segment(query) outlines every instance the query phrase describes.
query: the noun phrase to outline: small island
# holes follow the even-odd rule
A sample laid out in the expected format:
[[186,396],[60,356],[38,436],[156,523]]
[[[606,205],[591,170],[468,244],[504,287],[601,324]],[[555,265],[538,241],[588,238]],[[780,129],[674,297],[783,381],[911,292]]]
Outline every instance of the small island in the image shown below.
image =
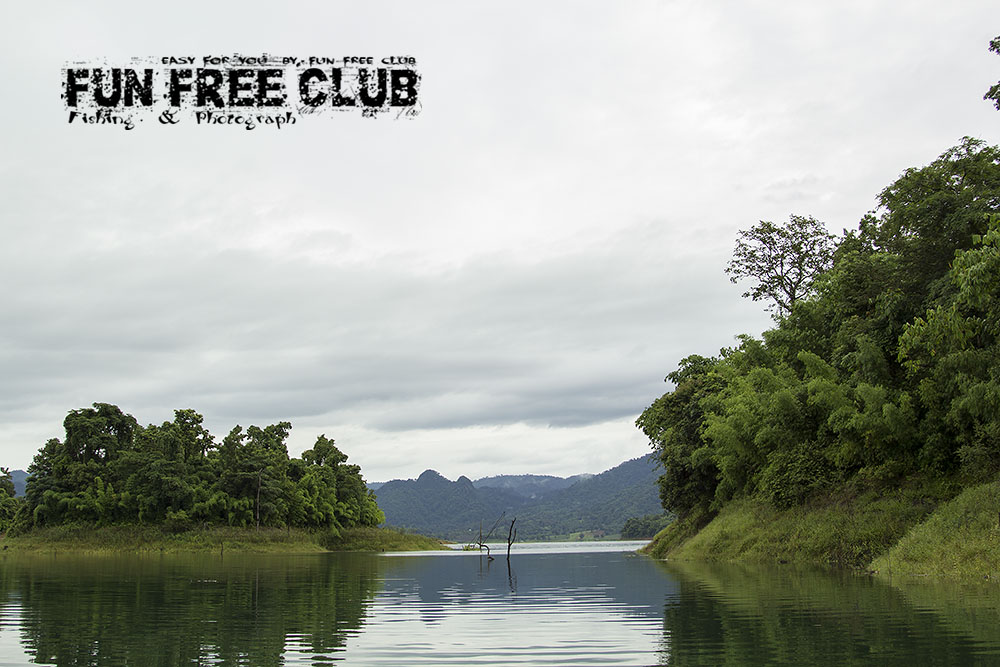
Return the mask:
[[0,530],[4,531],[3,549],[38,551],[217,551],[234,550],[297,552],[353,550],[383,551],[436,549],[442,545],[437,540],[377,527],[385,520],[374,493],[367,488],[358,465],[347,464],[347,456],[324,434],[298,458],[289,457],[286,442],[292,424],[284,421],[261,428],[236,426],[218,443],[203,425],[203,416],[190,409],[175,410],[173,421],[142,427],[134,417],[109,403],[94,403],[92,407],[71,410],[64,421],[65,438],[51,438],[33,458],[24,498],[15,497],[14,486],[7,468],[0,479]]

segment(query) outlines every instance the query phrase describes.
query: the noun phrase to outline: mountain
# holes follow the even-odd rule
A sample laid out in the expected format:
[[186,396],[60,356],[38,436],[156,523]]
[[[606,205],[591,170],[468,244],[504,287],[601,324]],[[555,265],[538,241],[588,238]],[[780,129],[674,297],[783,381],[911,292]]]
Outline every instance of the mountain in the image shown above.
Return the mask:
[[453,482],[448,480],[435,471],[427,470],[415,480],[393,480],[382,485],[377,492],[377,504],[386,514],[386,523],[422,534],[459,540],[470,540],[474,531],[477,536],[482,521],[484,533],[502,513],[512,511],[527,502],[526,498],[502,489],[488,488],[476,489],[471,480],[464,476]]
[[566,478],[544,475],[501,475],[482,478],[472,482],[476,488],[494,488],[503,489],[528,498],[540,498],[573,485],[577,482],[595,476],[591,474],[581,474]]
[[527,539],[541,539],[545,537],[588,531],[619,535],[624,524],[629,518],[662,513],[663,509],[659,498],[657,462],[652,454],[623,463],[600,474],[580,481],[560,492],[544,498],[541,502],[524,508],[519,514],[517,525],[520,534]]
[[10,472],[15,489],[15,496],[24,496],[25,492],[26,480],[28,476],[28,473],[22,470],[14,470]]
[[387,524],[431,536],[465,542],[477,538],[481,523],[485,533],[503,513],[506,521],[516,516],[519,538],[536,540],[565,537],[572,533],[587,532],[598,535],[617,535],[628,518],[663,512],[658,495],[656,462],[652,454],[623,463],[598,475],[582,475],[566,478],[538,475],[508,475],[483,478],[473,482],[464,476],[453,482],[430,469],[415,480],[395,480],[379,485],[376,501],[385,513]]

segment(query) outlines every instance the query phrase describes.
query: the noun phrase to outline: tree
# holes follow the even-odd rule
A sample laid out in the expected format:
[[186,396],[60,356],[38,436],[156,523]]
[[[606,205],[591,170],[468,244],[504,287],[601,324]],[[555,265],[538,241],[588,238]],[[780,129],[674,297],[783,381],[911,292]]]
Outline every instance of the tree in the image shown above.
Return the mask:
[[64,421],[66,440],[50,439],[33,459],[24,503],[12,499],[13,487],[0,467],[0,533],[13,517],[12,529],[24,533],[37,526],[76,522],[100,524],[131,522],[159,524],[169,530],[184,530],[196,524],[320,528],[335,536],[341,528],[377,525],[385,520],[373,494],[367,488],[357,465],[346,465],[347,456],[323,435],[301,459],[288,457],[286,442],[291,425],[286,421],[264,427],[233,428],[218,446],[203,425],[203,417],[192,409],[176,410],[174,421],[143,427],[113,404],[96,403],[93,408],[72,410]]
[[66,452],[70,459],[86,463],[90,460],[105,461],[114,459],[118,453],[131,447],[137,426],[136,420],[130,415],[123,413],[117,406],[105,403],[94,403],[92,408],[84,408],[71,411],[64,420]]
[[5,533],[10,527],[17,512],[20,508],[22,504],[21,500],[15,497],[15,489],[13,481],[11,477],[9,468],[4,467],[0,467],[0,533]]
[[894,258],[896,270],[886,278],[900,289],[910,303],[901,319],[906,320],[923,312],[925,299],[937,300],[948,295],[953,289],[946,275],[957,251],[972,248],[974,236],[985,234],[987,227],[987,215],[1000,209],[1000,148],[965,136],[959,144],[947,150],[927,166],[908,169],[879,195],[879,217],[867,216],[861,223],[860,238],[882,254]]
[[[1000,82],[999,82],[990,88],[984,96],[983,100],[993,100],[994,104],[999,111],[1000,109]],[[989,50],[1000,55],[1000,35],[989,42]]]
[[665,509],[683,516],[699,508],[707,508],[714,497],[718,481],[718,470],[710,449],[702,437],[706,415],[702,400],[721,391],[720,379],[713,373],[717,360],[694,354],[680,361],[679,369],[669,374],[666,379],[676,385],[675,390],[661,396],[639,416],[635,424],[647,436],[663,467],[664,473],[658,480],[662,504]]
[[789,313],[796,302],[808,294],[816,277],[831,266],[833,254],[833,238],[820,222],[811,217],[791,215],[787,223],[779,225],[769,221],[763,221],[748,230],[741,230],[734,249],[733,257],[726,269],[732,283],[744,278],[753,279],[756,284],[743,295],[756,300],[767,299],[773,301],[780,315]]

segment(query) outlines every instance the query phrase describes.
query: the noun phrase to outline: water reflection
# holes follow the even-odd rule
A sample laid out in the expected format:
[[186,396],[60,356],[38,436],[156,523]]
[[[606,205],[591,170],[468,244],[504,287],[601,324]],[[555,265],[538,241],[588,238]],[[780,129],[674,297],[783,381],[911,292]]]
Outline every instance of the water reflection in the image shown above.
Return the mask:
[[393,557],[359,554],[289,556],[0,557],[0,665],[34,663],[65,665],[327,665],[343,661],[349,664],[572,665],[789,665],[1000,664],[1000,590],[995,586],[960,586],[913,581],[892,582],[824,571],[661,562],[626,552],[574,552],[534,546],[505,559],[458,553]]
[[[287,650],[306,652],[320,661],[333,659],[342,651],[348,636],[358,631],[378,585],[378,560],[370,557],[240,557],[196,556],[93,558],[57,556],[5,559],[0,568],[0,590],[5,646],[10,647],[9,633],[16,628],[24,651],[35,663],[66,665],[138,664],[143,665],[215,664],[228,665],[284,665]],[[11,660],[9,652],[0,658]]]
[[[665,643],[662,662],[669,665],[958,665],[987,664],[1000,658],[1000,590],[979,586],[966,589],[966,603],[977,610],[970,614],[968,606],[942,605],[946,597],[925,592],[926,586],[915,582],[890,582],[852,574],[781,567],[746,567],[734,565],[670,562],[660,565],[679,585],[679,594],[664,606]],[[944,590],[959,590],[955,585],[938,585]]]
[[365,634],[348,639],[348,656],[362,664],[400,664],[519,665],[586,664],[637,665],[656,664],[662,636],[662,612],[664,601],[675,594],[674,583],[650,560],[631,553],[550,553],[542,552],[512,554],[509,571],[504,557],[492,561],[476,555],[417,556],[385,559],[385,582],[372,607]]

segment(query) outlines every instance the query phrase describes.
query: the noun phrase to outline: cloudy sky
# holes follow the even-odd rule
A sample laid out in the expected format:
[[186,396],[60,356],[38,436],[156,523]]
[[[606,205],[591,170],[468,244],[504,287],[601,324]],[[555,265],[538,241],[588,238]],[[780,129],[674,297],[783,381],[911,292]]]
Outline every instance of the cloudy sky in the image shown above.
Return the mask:
[[[292,421],[291,452],[297,455],[321,433],[333,437],[370,480],[413,477],[430,467],[449,477],[529,472],[564,475],[599,471],[649,451],[633,420],[668,387],[663,378],[687,354],[714,355],[741,333],[758,334],[771,323],[760,304],[745,301],[723,272],[739,229],[792,214],[816,216],[834,233],[852,227],[905,168],[926,164],[966,135],[1000,143],[1000,114],[981,97],[1000,77],[1000,59],[986,48],[1000,30],[997,2],[504,2],[126,3],[37,1],[5,6],[0,24],[0,282],[0,464],[23,469],[46,439],[61,436],[65,412],[97,402],[113,402],[145,424],[169,420],[175,408],[195,408],[219,438],[233,426]],[[68,123],[61,95],[62,68],[74,60],[126,63],[131,57],[233,55],[413,56],[422,77],[419,116],[370,119],[349,111],[310,117],[283,129],[142,124],[134,130]]]

